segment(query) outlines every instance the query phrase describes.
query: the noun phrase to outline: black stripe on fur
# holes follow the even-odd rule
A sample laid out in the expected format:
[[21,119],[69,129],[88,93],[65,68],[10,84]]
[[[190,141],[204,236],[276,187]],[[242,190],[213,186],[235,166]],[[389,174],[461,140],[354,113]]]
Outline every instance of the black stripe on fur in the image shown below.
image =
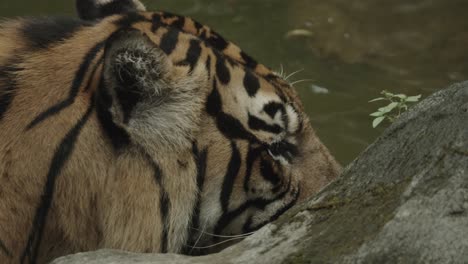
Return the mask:
[[231,79],[231,75],[229,70],[227,66],[227,61],[228,61],[224,56],[224,55],[214,49],[213,50],[213,51],[216,56],[216,63],[215,65],[216,75],[218,79],[223,85],[227,85],[230,81]]
[[223,229],[227,227],[230,223],[234,221],[245,212],[250,208],[255,208],[259,210],[263,210],[270,204],[274,202],[282,199],[290,192],[291,188],[291,182],[289,181],[288,185],[285,191],[281,192],[276,196],[271,199],[257,198],[252,200],[248,200],[235,209],[227,212],[224,212],[219,219],[214,229],[214,234],[222,234]]
[[164,176],[163,172],[161,168],[148,153],[142,150],[147,160],[150,164],[153,169],[154,173],[154,177],[155,181],[159,188],[159,202],[161,218],[161,221],[163,225],[163,230],[161,236],[161,242],[160,253],[167,253],[168,249],[168,233],[170,225],[169,216],[170,201],[169,196],[163,185],[163,180]]
[[286,141],[280,141],[282,142],[277,142],[268,146],[268,148],[270,152],[273,156],[281,156],[285,158],[288,162],[292,162],[293,158],[296,157],[301,154],[300,153],[298,147],[295,145]]
[[247,154],[246,163],[246,173],[244,179],[244,190],[246,193],[250,191],[254,188],[256,187],[252,186],[252,188],[249,184],[250,179],[252,174],[252,170],[256,160],[260,156],[262,149],[263,148],[258,147],[256,148],[252,146],[252,144],[249,145],[249,150]]
[[11,252],[6,246],[2,240],[0,238],[0,251],[3,251],[5,255],[6,255],[10,258],[14,257],[13,256]]
[[222,52],[225,49],[229,46],[229,42],[225,40],[222,36],[217,33],[213,31],[212,30],[210,38],[207,39],[208,42],[216,49]]
[[170,28],[168,28],[168,30],[161,38],[160,45],[160,49],[169,56],[174,50],[175,49],[178,42],[178,39],[180,31],[176,29]]
[[193,39],[190,41],[190,45],[186,55],[185,61],[189,64],[190,68],[190,73],[192,72],[194,68],[200,57],[202,49],[201,48],[201,43],[199,40]]
[[90,90],[94,79],[94,77],[98,68],[102,65],[103,61],[103,56],[101,56],[98,60],[97,62],[92,69],[92,70],[89,76],[87,84],[84,90],[86,92]]
[[276,124],[271,125],[266,123],[265,121],[252,115],[249,112],[248,119],[248,124],[251,129],[256,130],[260,130],[269,132],[274,134],[278,134],[282,132],[283,131],[282,127]]
[[[282,103],[274,102],[269,102],[263,107],[263,111],[265,111],[273,120],[278,112],[280,111],[282,115],[283,116],[287,116],[286,111],[283,104]],[[284,120],[283,120],[286,125],[287,123],[287,119],[286,119]]]
[[258,62],[257,62],[251,57],[244,52],[242,50],[241,55],[242,58],[245,62],[245,64],[248,68],[255,69],[258,64]]
[[245,75],[243,81],[244,88],[245,88],[247,92],[250,97],[254,97],[259,89],[260,89],[260,83],[259,79],[255,76],[251,70],[247,69],[245,69]]
[[256,142],[258,141],[255,136],[245,129],[245,128],[239,120],[231,115],[221,112],[217,118],[217,126],[220,131],[227,137],[231,139],[241,139],[248,140],[252,142]]
[[64,100],[54,105],[43,112],[30,122],[30,123],[25,130],[29,130],[33,128],[37,125],[49,118],[59,113],[66,108],[72,105],[77,95],[78,95],[79,89],[82,84],[85,77],[86,73],[92,62],[95,58],[98,52],[104,47],[105,41],[102,41],[95,45],[85,56],[83,61],[80,65],[71,86],[68,97]]
[[269,219],[254,226],[251,226],[252,222],[251,218],[248,219],[251,221],[247,221],[244,225],[243,228],[243,232],[245,233],[249,233],[257,230],[263,226],[267,224],[276,220],[277,219],[288,210],[294,206],[296,204],[300,194],[300,189],[298,189],[294,194],[294,198],[288,203],[275,212],[276,213],[269,218]]
[[29,263],[35,263],[39,252],[38,252],[42,238],[47,217],[53,198],[56,180],[61,174],[62,170],[72,154],[77,140],[82,129],[89,119],[94,108],[94,103],[91,103],[86,112],[78,122],[65,136],[59,145],[53,156],[42,194],[39,205],[36,210],[35,216],[32,225],[27,244],[24,249],[21,258],[21,263],[24,263],[29,256]]
[[222,112],[222,101],[221,96],[218,90],[217,80],[213,78],[213,87],[212,91],[208,96],[205,104],[205,108],[208,114],[216,118],[217,124],[218,129],[227,137],[231,139],[244,139],[253,142],[259,141],[248,131],[245,128],[240,121],[231,115]]
[[110,140],[113,147],[115,151],[118,151],[130,144],[130,137],[128,133],[122,128],[116,125],[112,118],[112,113],[111,115],[110,109],[113,103],[112,97],[109,94],[105,85],[105,81],[103,80],[103,76],[101,76],[100,84],[98,90],[96,94],[97,116],[102,129],[107,136]]
[[92,25],[92,24],[81,20],[62,17],[44,17],[42,18],[34,18],[26,20],[20,29],[28,44],[33,49],[45,49],[54,44],[72,37],[75,33],[83,27]]
[[173,26],[180,29],[184,29],[182,28],[184,27],[186,18],[183,16],[174,16],[175,20],[171,23],[171,26]]
[[15,73],[23,69],[16,66],[19,61],[15,59],[9,60],[5,66],[0,66],[0,121],[2,120],[5,114],[8,110],[14,98],[16,90],[16,84]]
[[[207,159],[208,149],[206,148],[200,152],[195,141],[192,146],[192,151],[194,159],[197,165],[197,184],[198,190],[197,199],[194,207],[192,213],[192,217],[190,223],[188,232],[189,236],[189,240],[195,236],[195,234],[198,234],[198,230],[200,226],[201,196],[205,180],[206,173]],[[182,253],[187,255],[192,253],[192,248],[188,245],[183,248]]]
[[161,16],[158,14],[154,14],[153,13],[151,22],[152,26],[151,31],[154,33],[161,27],[163,26],[163,22],[161,20]]
[[161,185],[160,192],[160,210],[162,221],[164,226],[163,231],[161,237],[161,247],[160,249],[161,253],[167,253],[168,236],[169,222],[169,211],[170,201],[167,193]]
[[217,83],[216,79],[213,79],[213,87],[211,92],[208,96],[205,105],[206,110],[208,114],[214,117],[221,113],[222,109],[222,100],[220,94],[218,90]]
[[223,183],[220,198],[221,205],[224,213],[228,212],[229,208],[229,202],[235,181],[235,180],[239,173],[241,165],[241,156],[239,150],[236,145],[232,140],[231,143],[231,157]]
[[279,184],[281,179],[277,172],[276,172],[272,161],[265,159],[261,159],[260,164],[260,173],[265,180],[269,182],[274,186],[276,186]]
[[211,77],[211,56],[208,55],[207,57],[206,64],[205,63],[207,72],[208,79],[212,78]]

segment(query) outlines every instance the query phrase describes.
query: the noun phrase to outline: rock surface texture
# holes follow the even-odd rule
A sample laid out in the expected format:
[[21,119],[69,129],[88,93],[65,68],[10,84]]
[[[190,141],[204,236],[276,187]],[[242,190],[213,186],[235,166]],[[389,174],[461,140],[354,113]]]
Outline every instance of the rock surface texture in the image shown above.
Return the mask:
[[468,259],[468,81],[436,93],[414,107],[383,133],[381,137],[348,166],[339,179],[327,187],[318,195],[307,202],[293,208],[275,222],[266,226],[243,241],[217,254],[198,257],[156,254],[138,254],[108,250],[76,254],[56,259],[53,264],[154,263],[243,263],[267,264],[286,263],[465,263]]

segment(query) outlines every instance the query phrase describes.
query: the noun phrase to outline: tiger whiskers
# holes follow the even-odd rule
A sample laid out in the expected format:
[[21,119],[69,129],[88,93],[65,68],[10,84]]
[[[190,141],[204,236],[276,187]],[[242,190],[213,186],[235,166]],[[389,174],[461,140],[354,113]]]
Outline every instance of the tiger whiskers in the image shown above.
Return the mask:
[[200,232],[207,235],[214,236],[212,237],[228,238],[245,237],[251,235],[256,232],[251,232],[235,235],[220,235],[207,232],[206,231],[191,227],[191,228]]
[[281,63],[280,66],[280,72],[277,72],[278,75],[286,81],[292,86],[293,86],[296,84],[307,81],[314,81],[311,79],[302,79],[290,82],[289,79],[291,78],[298,73],[303,71],[305,69],[300,69],[291,73],[287,75],[286,74],[284,71],[283,65]]
[[276,71],[273,72],[280,77],[283,78],[285,77],[285,74],[283,64],[280,64],[280,68],[279,71],[274,70]]
[[[190,254],[192,253],[194,249],[205,249],[215,247],[225,243],[233,241],[242,239],[251,235],[256,232],[252,232],[235,235],[221,235],[210,233],[205,231],[206,223],[205,221],[205,225],[203,229],[201,229],[190,227],[191,229],[199,231],[200,233],[194,245],[188,245],[191,249]],[[211,245],[205,246],[197,246],[203,234],[208,235],[213,237],[224,238],[229,238],[227,239],[222,241]]]
[[191,247],[189,254],[192,254],[193,250],[198,247],[196,247],[196,246],[205,232],[204,230],[206,229],[207,221],[205,221],[203,226],[202,230],[197,229],[192,227],[189,227],[195,230],[198,230],[200,233],[198,237],[193,246],[189,245],[187,245]]
[[300,69],[289,74],[288,74],[285,72],[283,64],[280,64],[280,68],[278,73],[278,71],[275,71],[276,74],[283,79],[287,81],[290,78],[298,73],[303,71],[305,69]]
[[220,242],[210,245],[206,246],[198,247],[194,245],[195,246],[191,246],[193,250],[194,249],[205,249],[215,247],[228,242],[240,239],[242,239],[248,236],[243,236],[245,237],[235,237],[230,239],[224,240]]
[[295,86],[293,85],[303,82],[309,81],[313,81],[313,79],[299,79],[301,80],[297,80],[295,81],[290,83],[291,86]]
[[279,76],[283,77],[285,73],[284,70],[283,64],[280,64],[280,69]]
[[295,71],[284,77],[285,82],[286,81],[290,78],[298,73],[303,71],[305,69],[300,69],[296,71]]

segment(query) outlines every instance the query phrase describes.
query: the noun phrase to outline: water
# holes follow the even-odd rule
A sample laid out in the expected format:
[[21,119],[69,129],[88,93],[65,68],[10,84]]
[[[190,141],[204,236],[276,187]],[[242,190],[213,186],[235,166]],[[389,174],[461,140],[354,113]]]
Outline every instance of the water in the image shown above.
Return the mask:
[[[295,85],[301,95],[307,111],[319,136],[343,165],[352,160],[381,133],[384,127],[373,129],[368,115],[380,105],[367,103],[372,98],[378,97],[381,90],[413,95],[420,94],[426,96],[455,82],[468,79],[468,55],[465,51],[468,43],[468,20],[466,16],[468,1],[462,0],[363,0],[359,1],[333,0],[325,1],[311,0],[145,0],[149,10],[165,10],[192,17],[212,27],[227,38],[233,41],[258,60],[275,69],[283,68],[288,74],[301,69],[291,80],[312,79]],[[7,17],[58,14],[74,15],[74,1],[52,0],[45,1],[29,0],[0,0],[0,16]],[[308,33],[288,36],[288,32],[299,32]]]

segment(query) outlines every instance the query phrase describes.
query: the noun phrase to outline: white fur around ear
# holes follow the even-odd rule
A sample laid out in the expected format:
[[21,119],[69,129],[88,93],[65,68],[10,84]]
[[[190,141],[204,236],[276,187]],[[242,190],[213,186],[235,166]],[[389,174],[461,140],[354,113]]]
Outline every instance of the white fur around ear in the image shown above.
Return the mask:
[[165,53],[161,50],[143,33],[135,29],[127,29],[116,33],[110,39],[106,49],[104,72],[105,87],[113,102],[110,110],[113,120],[117,125],[127,131],[132,140],[151,151],[176,151],[190,147],[199,127],[199,121],[204,103],[204,97],[208,86],[206,76],[202,72],[202,67],[195,68],[191,74],[187,74],[187,71],[174,66]]

